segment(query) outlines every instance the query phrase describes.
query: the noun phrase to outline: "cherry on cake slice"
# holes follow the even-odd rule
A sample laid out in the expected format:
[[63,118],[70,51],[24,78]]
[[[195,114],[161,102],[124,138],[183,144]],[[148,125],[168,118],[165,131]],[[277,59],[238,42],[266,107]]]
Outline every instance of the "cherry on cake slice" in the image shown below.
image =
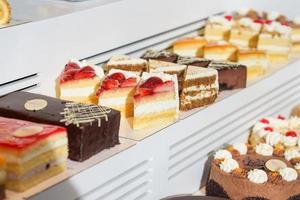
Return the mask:
[[7,173],[6,188],[10,190],[21,192],[26,190],[57,174],[63,172],[66,168],[66,163],[68,155],[68,142],[66,129],[59,126],[41,124],[20,120],[0,117],[0,127],[1,131],[0,140],[0,154],[6,158],[7,162],[7,167],[6,169]]
[[98,105],[109,107],[117,110],[121,112],[122,117],[133,117],[133,95],[134,97],[136,87],[140,79],[138,75],[132,72],[123,70],[115,69],[111,69],[107,75],[97,93],[98,97]]
[[102,68],[91,65],[85,62],[80,62],[76,60],[71,59],[65,66],[64,70],[59,77],[59,94],[58,96],[60,99],[72,101],[80,103],[88,103],[97,104],[97,99],[96,92],[99,86],[100,82],[104,75]]
[[134,115],[133,126],[134,130],[138,130],[151,128],[159,126],[167,125],[174,122],[178,119],[179,109],[178,87],[176,75],[171,75],[160,73],[148,73],[144,72],[138,85],[134,99]]
[[106,63],[105,67],[108,72],[111,69],[119,69],[129,71],[131,71],[137,74],[137,75],[141,75],[142,72],[144,72],[148,71],[148,64],[146,60],[139,58],[133,58],[129,56],[125,55],[117,55],[119,56],[114,56]]

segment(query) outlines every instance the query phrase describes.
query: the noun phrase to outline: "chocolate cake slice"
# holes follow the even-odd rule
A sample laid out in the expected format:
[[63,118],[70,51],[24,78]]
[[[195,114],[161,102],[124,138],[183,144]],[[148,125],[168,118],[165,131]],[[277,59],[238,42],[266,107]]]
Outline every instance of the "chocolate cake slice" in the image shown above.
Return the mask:
[[178,64],[185,65],[189,65],[201,67],[205,67],[206,68],[210,64],[211,60],[203,58],[192,57],[186,56],[179,56],[177,62]]
[[160,51],[151,50],[147,50],[146,52],[141,58],[148,60],[152,59],[153,60],[158,60],[168,62],[176,63],[178,56],[178,55],[173,53],[169,51],[164,50]]
[[84,161],[102,150],[119,144],[119,140],[120,112],[112,109],[96,105],[91,105],[64,101],[59,99],[37,94],[26,92],[14,92],[0,98],[0,115],[4,117],[14,118],[41,123],[63,126],[67,128],[68,135],[69,157],[71,160],[80,161]]
[[247,77],[247,69],[245,65],[238,64],[234,63],[220,62],[212,61],[209,65],[208,67],[215,69],[218,71],[219,89],[220,91],[225,90],[231,90],[235,89],[244,88],[246,87]]

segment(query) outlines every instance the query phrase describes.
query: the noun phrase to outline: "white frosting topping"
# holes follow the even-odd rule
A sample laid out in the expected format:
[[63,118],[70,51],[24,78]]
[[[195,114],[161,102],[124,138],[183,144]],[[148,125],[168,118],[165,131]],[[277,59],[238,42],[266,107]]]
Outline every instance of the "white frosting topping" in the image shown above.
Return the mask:
[[264,129],[264,128],[269,126],[269,124],[261,123],[262,122],[258,122],[253,126],[252,131],[252,132],[257,133],[259,130]]
[[236,12],[240,15],[243,16],[247,15],[250,10],[249,8],[241,8]]
[[285,150],[284,157],[285,155],[285,159],[289,161],[294,158],[300,157],[300,154],[299,149],[294,148],[290,148],[290,149]]
[[239,165],[237,161],[231,158],[226,158],[225,160],[221,162],[220,167],[220,169],[224,171],[225,172],[229,173],[238,168],[239,168]]
[[259,129],[261,130],[257,131],[257,134],[260,138],[265,137],[269,132],[270,134],[270,131],[263,129]]
[[280,13],[276,11],[270,11],[272,12],[268,12],[267,15],[267,19],[270,20],[276,20],[280,15]]
[[83,67],[82,63],[78,60],[73,58],[69,60],[69,63],[76,63],[81,69]]
[[232,145],[234,149],[238,151],[241,155],[245,155],[247,152],[247,145],[243,143],[236,143]]
[[296,180],[298,176],[298,174],[296,170],[292,168],[287,167],[285,168],[279,169],[279,174],[282,176],[283,180],[288,181],[288,182]]
[[266,119],[269,121],[271,126],[278,129],[287,128],[288,126],[288,122],[289,124],[288,120],[275,118],[273,117],[267,117]]
[[227,159],[232,158],[232,154],[227,150],[222,149],[220,150],[219,150],[215,153],[214,158],[215,159]]
[[268,178],[267,173],[265,171],[258,169],[252,169],[254,170],[250,170],[248,173],[248,176],[247,176],[250,181],[254,183],[261,184],[267,182]]
[[296,137],[287,136],[283,136],[283,142],[285,146],[290,146],[288,147],[295,146],[296,146],[298,141],[298,138]]
[[266,143],[272,146],[274,146],[279,143],[282,139],[282,135],[280,133],[276,132],[270,132],[268,133],[267,133],[265,137]]
[[293,23],[300,25],[300,16],[298,16],[293,19]]
[[245,18],[241,18],[239,21],[239,24],[243,26],[248,27],[256,31],[259,31],[260,30],[262,25],[259,23],[254,23],[252,19],[251,18],[243,17]]
[[266,156],[271,156],[273,153],[273,147],[268,144],[261,143],[255,147],[255,151],[258,155],[259,154]]
[[231,27],[233,23],[231,23],[233,22],[228,20],[223,16],[214,16],[210,17],[208,21],[210,22],[208,23],[218,24],[226,27],[229,28]]
[[283,25],[278,22],[273,22],[270,24],[266,24],[264,25],[265,29],[269,32],[277,32],[282,35],[290,35],[291,33],[291,28],[288,26]]
[[298,163],[294,166],[296,170],[300,170],[300,162]]
[[103,78],[105,76],[104,73],[103,68],[98,66],[96,66],[87,62],[88,61],[84,60],[82,61],[80,66],[83,67],[88,66],[92,67],[95,71],[95,73],[99,78]]

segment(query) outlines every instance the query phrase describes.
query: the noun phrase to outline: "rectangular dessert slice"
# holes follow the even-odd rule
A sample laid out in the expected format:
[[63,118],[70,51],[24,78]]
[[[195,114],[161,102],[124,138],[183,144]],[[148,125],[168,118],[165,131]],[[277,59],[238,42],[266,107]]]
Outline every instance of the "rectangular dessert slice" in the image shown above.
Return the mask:
[[207,42],[205,38],[201,37],[197,36],[199,37],[188,37],[179,39],[173,43],[173,52],[181,56],[204,57],[203,56],[203,47]]
[[208,44],[204,46],[204,58],[213,60],[222,61],[236,61],[236,59],[237,47],[224,41],[221,41],[213,43],[208,43]]
[[6,174],[6,160],[4,156],[2,155],[0,155],[0,200],[6,199],[4,198],[6,197],[5,190]]
[[247,79],[247,69],[245,65],[237,64],[236,63],[220,62],[218,62],[214,61],[209,64],[209,68],[217,69],[218,73],[219,89],[220,91],[225,90],[231,90],[235,89],[244,88],[246,87]]
[[66,163],[68,155],[68,143],[66,129],[62,127],[50,125],[40,124],[14,119],[0,117],[0,127],[1,131],[0,140],[0,154],[4,156],[7,160],[7,167],[6,169],[7,173],[6,188],[12,190],[20,192],[24,191],[57,174],[63,172],[66,168]]
[[99,86],[100,82],[104,75],[102,68],[91,65],[85,62],[80,62],[76,60],[72,59],[65,65],[64,71],[60,75],[58,79],[58,86],[57,97],[61,99],[66,100],[84,103],[90,103],[97,104],[96,92]]
[[140,58],[142,58],[146,60],[158,60],[168,62],[176,63],[178,56],[178,55],[169,51],[164,50],[160,51],[152,50],[147,50],[145,54]]
[[180,95],[180,110],[184,111],[199,107],[208,105],[214,102],[217,97],[219,85],[218,84],[218,74],[217,70],[210,68],[205,68],[193,66],[188,66],[187,72],[185,78],[183,85],[183,89]]
[[159,126],[167,125],[174,122],[178,119],[179,109],[178,87],[177,82],[177,76],[160,73],[148,73],[144,72],[138,85],[134,99],[134,115],[133,126],[134,130],[138,130],[151,128]]
[[292,31],[291,34],[292,46],[292,50],[291,50],[293,54],[295,54],[299,56],[300,54],[300,17],[295,17],[291,24]]
[[265,51],[253,50],[240,50],[238,53],[238,61],[239,63],[244,65],[247,66],[247,80],[250,81],[255,79],[264,75],[268,68],[268,60],[267,55]]
[[124,55],[121,55],[117,56],[113,56],[108,62],[105,66],[107,71],[108,71],[111,69],[118,69],[135,72],[137,75],[141,75],[142,72],[144,72],[148,71],[148,64],[146,60],[138,58],[132,58],[129,56]]
[[185,65],[181,65],[174,63],[167,62],[154,60],[149,60],[149,72],[151,73],[155,73],[159,72],[160,73],[164,73],[172,75],[174,74],[177,76],[179,91],[181,91],[182,84],[183,82],[184,76],[187,66]]
[[185,56],[179,56],[177,62],[178,64],[185,65],[189,65],[201,67],[208,67],[208,66],[211,61],[210,59],[200,58]]
[[84,161],[102,150],[119,144],[119,136],[118,138],[120,119],[120,112],[113,109],[106,108],[101,106],[67,102],[62,100],[42,95],[26,92],[14,92],[0,98],[0,116],[21,119],[40,123],[51,124],[66,127],[68,134],[69,159],[77,161]]
[[233,24],[232,17],[230,16],[211,16],[206,23],[204,31],[204,36],[207,41],[216,41],[225,40],[225,41],[229,39],[230,31],[231,28]]
[[256,22],[249,18],[240,18],[235,24],[232,28],[231,31],[230,35],[229,42],[241,48],[255,48],[257,47],[258,37],[259,34],[262,26],[260,23],[254,23]]
[[264,24],[262,32],[259,36],[258,44],[257,49],[267,51],[269,61],[273,63],[278,63],[283,62],[288,60],[289,55],[291,48],[291,28],[285,25],[281,25],[281,24],[277,22],[273,22],[269,24]]
[[139,76],[132,72],[116,69],[111,69],[107,75],[97,93],[99,100],[98,99],[99,105],[109,107],[117,110],[121,112],[122,117],[128,118],[129,117],[133,117],[133,97],[135,93],[136,86],[140,80]]

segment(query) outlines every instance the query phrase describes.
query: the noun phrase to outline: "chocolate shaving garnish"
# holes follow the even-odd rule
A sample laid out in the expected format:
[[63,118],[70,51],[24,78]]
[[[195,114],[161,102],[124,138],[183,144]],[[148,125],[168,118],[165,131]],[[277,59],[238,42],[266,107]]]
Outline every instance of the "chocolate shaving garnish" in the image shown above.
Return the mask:
[[293,165],[295,165],[300,162],[300,157],[297,157],[292,159],[291,158],[290,163]]
[[64,115],[64,119],[60,120],[61,122],[65,122],[66,127],[67,126],[71,124],[75,124],[78,128],[80,124],[84,123],[88,123],[93,124],[91,123],[96,120],[98,121],[98,125],[100,128],[101,124],[101,120],[104,118],[108,122],[108,118],[107,114],[111,112],[111,109],[97,105],[90,105],[79,103],[69,103],[69,102],[65,104],[65,106],[64,111],[60,114]]

